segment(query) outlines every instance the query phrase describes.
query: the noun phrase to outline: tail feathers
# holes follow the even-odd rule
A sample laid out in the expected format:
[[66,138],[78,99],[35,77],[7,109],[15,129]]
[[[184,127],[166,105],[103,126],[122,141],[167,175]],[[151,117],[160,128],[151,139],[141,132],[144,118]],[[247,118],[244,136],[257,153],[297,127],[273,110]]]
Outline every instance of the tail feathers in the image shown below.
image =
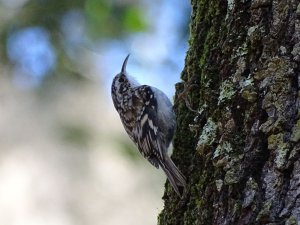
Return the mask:
[[165,173],[173,188],[176,193],[180,196],[181,196],[181,194],[179,190],[179,187],[183,187],[185,189],[186,187],[186,183],[184,175],[183,175],[173,162],[169,156],[166,156],[164,162],[159,161],[159,163],[161,167]]

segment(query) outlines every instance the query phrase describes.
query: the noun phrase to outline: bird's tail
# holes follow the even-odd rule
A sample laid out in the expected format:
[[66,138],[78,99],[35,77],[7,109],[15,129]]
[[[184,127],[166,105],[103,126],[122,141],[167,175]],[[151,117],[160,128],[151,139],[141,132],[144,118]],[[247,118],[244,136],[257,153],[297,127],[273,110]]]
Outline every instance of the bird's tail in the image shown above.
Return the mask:
[[166,155],[165,160],[159,162],[161,168],[162,168],[171,184],[175,192],[180,196],[181,196],[179,189],[179,187],[183,187],[184,190],[186,187],[186,183],[185,178],[184,176],[176,166],[168,155]]

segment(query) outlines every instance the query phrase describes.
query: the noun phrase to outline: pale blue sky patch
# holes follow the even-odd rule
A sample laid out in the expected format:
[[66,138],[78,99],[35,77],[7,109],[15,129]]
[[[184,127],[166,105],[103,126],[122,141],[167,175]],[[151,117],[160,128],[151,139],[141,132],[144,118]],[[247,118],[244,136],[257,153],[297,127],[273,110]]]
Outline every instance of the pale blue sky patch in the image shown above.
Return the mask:
[[[28,27],[11,33],[8,39],[7,46],[7,53],[9,58],[15,65],[14,78],[13,78],[17,85],[24,85],[24,87],[37,85],[41,81],[43,77],[49,73],[55,67],[56,61],[56,56],[53,48],[49,38],[48,32],[44,28],[38,27]],[[23,74],[25,77],[21,78]]]

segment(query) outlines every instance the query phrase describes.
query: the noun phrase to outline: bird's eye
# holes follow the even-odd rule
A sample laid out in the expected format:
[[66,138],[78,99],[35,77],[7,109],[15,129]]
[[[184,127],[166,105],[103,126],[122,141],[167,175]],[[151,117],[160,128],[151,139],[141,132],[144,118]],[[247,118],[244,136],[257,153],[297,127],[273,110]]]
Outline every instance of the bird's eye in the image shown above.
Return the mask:
[[124,82],[124,77],[122,75],[119,79],[119,82]]

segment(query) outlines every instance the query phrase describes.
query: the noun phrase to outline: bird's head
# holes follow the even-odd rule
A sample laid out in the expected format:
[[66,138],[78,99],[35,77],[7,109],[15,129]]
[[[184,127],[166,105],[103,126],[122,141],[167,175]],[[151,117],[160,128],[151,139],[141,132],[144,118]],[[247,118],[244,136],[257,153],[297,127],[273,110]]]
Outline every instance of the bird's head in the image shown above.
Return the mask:
[[114,103],[121,102],[124,97],[127,94],[131,92],[132,88],[139,85],[136,81],[127,74],[126,69],[127,62],[130,55],[131,54],[128,54],[123,63],[121,70],[121,72],[116,75],[113,80],[111,88],[111,93],[113,100]]
[[112,92],[119,94],[121,94],[127,91],[130,86],[130,83],[127,76],[126,71],[126,67],[129,56],[129,54],[125,59],[122,66],[121,72],[114,77],[112,84]]

